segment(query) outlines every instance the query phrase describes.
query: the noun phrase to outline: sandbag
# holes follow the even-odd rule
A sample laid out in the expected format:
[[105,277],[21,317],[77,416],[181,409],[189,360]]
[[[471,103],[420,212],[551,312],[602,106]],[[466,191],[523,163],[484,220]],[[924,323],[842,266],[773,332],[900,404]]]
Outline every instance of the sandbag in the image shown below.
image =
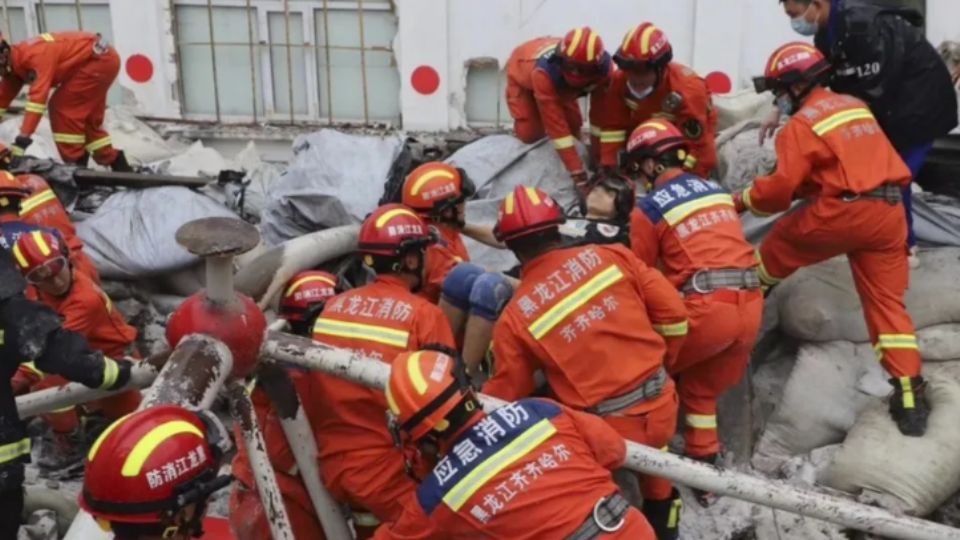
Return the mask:
[[773,137],[767,138],[762,147],[758,142],[758,137],[760,124],[758,120],[745,120],[719,133],[717,138],[718,158],[716,177],[723,186],[732,191],[739,190],[759,176],[768,174],[776,167],[776,154],[774,147]]
[[162,187],[118,192],[110,196],[93,216],[77,224],[77,233],[86,245],[85,250],[94,262],[103,278],[127,280],[151,276],[185,268],[198,263],[199,259],[178,245],[175,240],[175,232],[184,223],[203,217],[236,217],[233,213],[209,198],[183,187]]
[[860,410],[873,400],[890,392],[891,388],[870,346],[866,344],[857,345],[846,342],[832,342],[817,344],[805,344],[800,347],[795,365],[782,391],[782,397],[773,414],[768,420],[751,461],[755,468],[764,472],[774,472],[791,456],[808,452],[816,448],[841,441],[849,428],[853,425]]
[[938,361],[949,361],[960,360],[960,324],[944,324],[931,326],[917,331],[917,336],[922,357],[925,362]]
[[884,403],[877,401],[863,411],[831,463],[817,478],[824,485],[852,493],[863,493],[865,499],[882,505],[896,511],[922,516],[929,514],[960,488],[960,460],[957,453],[960,442],[960,362],[925,365],[924,374],[928,381],[928,395],[932,408],[926,435],[920,438],[901,436]]
[[271,183],[267,196],[268,203],[261,213],[261,233],[265,242],[275,245],[302,235],[327,228],[359,223],[365,216],[376,208],[392,163],[402,148],[404,137],[399,134],[376,136],[346,134],[330,129],[325,129],[298,137],[294,142],[294,157],[284,174]]
[[[801,269],[778,286],[778,307],[782,330],[789,335],[804,341],[820,342],[838,340],[861,342],[869,341],[859,299],[856,293],[846,257],[838,257],[819,264]],[[960,248],[939,248],[920,252],[921,267],[911,270],[909,289],[906,295],[906,304],[916,328],[948,323],[960,323],[960,281],[957,277]]]
[[725,94],[716,94],[712,96],[713,104],[718,113],[718,131],[724,130],[746,120],[757,120],[763,117],[773,106],[773,97],[770,93],[758,94],[751,88]]

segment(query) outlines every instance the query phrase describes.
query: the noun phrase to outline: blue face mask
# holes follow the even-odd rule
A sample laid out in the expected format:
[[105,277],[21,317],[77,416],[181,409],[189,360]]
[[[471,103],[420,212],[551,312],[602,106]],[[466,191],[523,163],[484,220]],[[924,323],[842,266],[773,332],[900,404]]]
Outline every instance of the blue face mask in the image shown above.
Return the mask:
[[803,14],[791,20],[791,26],[794,31],[803,36],[812,36],[816,35],[819,29],[817,23],[808,21],[804,18]]
[[775,103],[781,114],[788,116],[792,116],[796,112],[796,108],[794,104],[793,99],[786,93],[776,98]]

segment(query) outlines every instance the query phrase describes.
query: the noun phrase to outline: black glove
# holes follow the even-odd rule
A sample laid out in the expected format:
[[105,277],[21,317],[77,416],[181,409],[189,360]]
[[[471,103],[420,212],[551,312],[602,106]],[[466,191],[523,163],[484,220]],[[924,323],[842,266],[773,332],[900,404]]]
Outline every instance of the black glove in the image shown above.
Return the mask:
[[[109,362],[115,363],[117,371],[113,384],[106,385],[110,381],[105,381],[104,389],[109,390],[117,390],[127,385],[131,377],[131,371],[133,364],[129,360],[123,359],[114,359],[104,356],[105,370],[111,370]],[[105,379],[109,376],[109,371],[105,371]]]
[[13,145],[12,152],[13,156],[22,156],[27,148],[32,144],[32,138],[28,136],[18,135],[15,140]]

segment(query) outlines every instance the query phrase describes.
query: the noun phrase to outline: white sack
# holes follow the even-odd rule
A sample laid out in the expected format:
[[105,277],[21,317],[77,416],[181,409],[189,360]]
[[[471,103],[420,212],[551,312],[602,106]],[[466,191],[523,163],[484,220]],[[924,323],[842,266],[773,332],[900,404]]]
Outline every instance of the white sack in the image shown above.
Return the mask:
[[752,88],[725,94],[716,94],[712,96],[713,105],[718,110],[718,132],[746,120],[757,120],[763,117],[773,106],[771,93],[757,94]]
[[854,494],[865,490],[865,498],[897,511],[922,516],[929,514],[960,488],[960,461],[957,454],[960,443],[960,362],[925,365],[924,374],[928,381],[928,397],[933,407],[926,435],[920,438],[902,436],[888,413],[886,404],[878,401],[863,411],[829,466],[820,474],[819,483]]

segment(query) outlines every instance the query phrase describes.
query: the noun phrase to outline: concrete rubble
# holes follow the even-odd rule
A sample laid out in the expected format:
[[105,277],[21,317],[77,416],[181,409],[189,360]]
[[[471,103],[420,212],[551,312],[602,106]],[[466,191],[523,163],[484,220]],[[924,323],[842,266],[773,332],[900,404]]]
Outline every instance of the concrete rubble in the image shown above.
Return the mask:
[[[499,200],[516,184],[538,181],[566,206],[573,201],[562,166],[549,146],[523,145],[511,137],[493,135],[458,150],[437,137],[408,138],[407,134],[351,135],[326,129],[297,139],[291,165],[261,162],[253,141],[238,155],[227,157],[201,143],[164,137],[122,109],[109,110],[106,128],[133,161],[157,173],[216,178],[222,170],[244,170],[243,181],[191,190],[184,188],[98,189],[95,199],[85,193],[73,206],[83,240],[94,247],[112,242],[116,252],[138,257],[141,264],[94,256],[106,279],[105,290],[140,333],[138,345],[145,355],[165,349],[165,320],[180,301],[203,285],[199,259],[162,241],[164,233],[173,245],[173,233],[182,223],[199,217],[236,216],[260,225],[267,242],[236,262],[238,270],[291,238],[330,227],[355,224],[377,205],[394,162],[407,150],[418,160],[439,155],[466,169],[479,186],[479,200],[469,203],[469,219],[491,223]],[[927,461],[883,458],[904,455],[903,441],[885,415],[877,415],[888,387],[866,341],[858,304],[843,260],[834,260],[794,275],[768,299],[764,337],[755,352],[749,376],[721,404],[721,430],[726,448],[725,466],[784,479],[804,487],[827,483],[880,506],[929,516],[940,522],[960,526],[960,459],[955,450],[960,441],[960,399],[943,399],[944,435],[909,449],[928,456]],[[920,194],[931,206],[929,221],[940,226],[928,234],[907,303],[916,319],[925,360],[935,366],[937,385],[960,394],[960,318],[956,274],[960,253],[960,225],[960,201]],[[852,537],[836,526],[726,498],[706,510],[687,496],[680,536],[708,540],[757,538],[839,539]],[[719,100],[721,120],[719,181],[728,188],[737,189],[775,165],[772,144],[757,145],[758,117],[766,111],[771,100],[749,94],[738,94]],[[21,533],[20,539],[56,540],[56,514],[39,508]],[[38,157],[55,159],[49,126],[45,119],[30,150]],[[510,267],[513,258],[470,244],[480,262],[498,268]],[[125,224],[125,240],[108,237],[110,224],[142,222],[152,235],[135,235]],[[889,479],[916,479],[907,492],[868,474],[868,467],[881,468]],[[746,221],[753,242],[762,237],[770,222]],[[19,118],[0,123],[0,137],[12,141]],[[72,500],[80,485],[74,481],[52,486]],[[211,513],[223,516],[227,511],[225,491],[212,504]],[[32,468],[28,475],[31,485],[49,488]],[[342,160],[343,148],[353,148],[350,160]],[[317,200],[324,201],[324,212],[317,212]]]

